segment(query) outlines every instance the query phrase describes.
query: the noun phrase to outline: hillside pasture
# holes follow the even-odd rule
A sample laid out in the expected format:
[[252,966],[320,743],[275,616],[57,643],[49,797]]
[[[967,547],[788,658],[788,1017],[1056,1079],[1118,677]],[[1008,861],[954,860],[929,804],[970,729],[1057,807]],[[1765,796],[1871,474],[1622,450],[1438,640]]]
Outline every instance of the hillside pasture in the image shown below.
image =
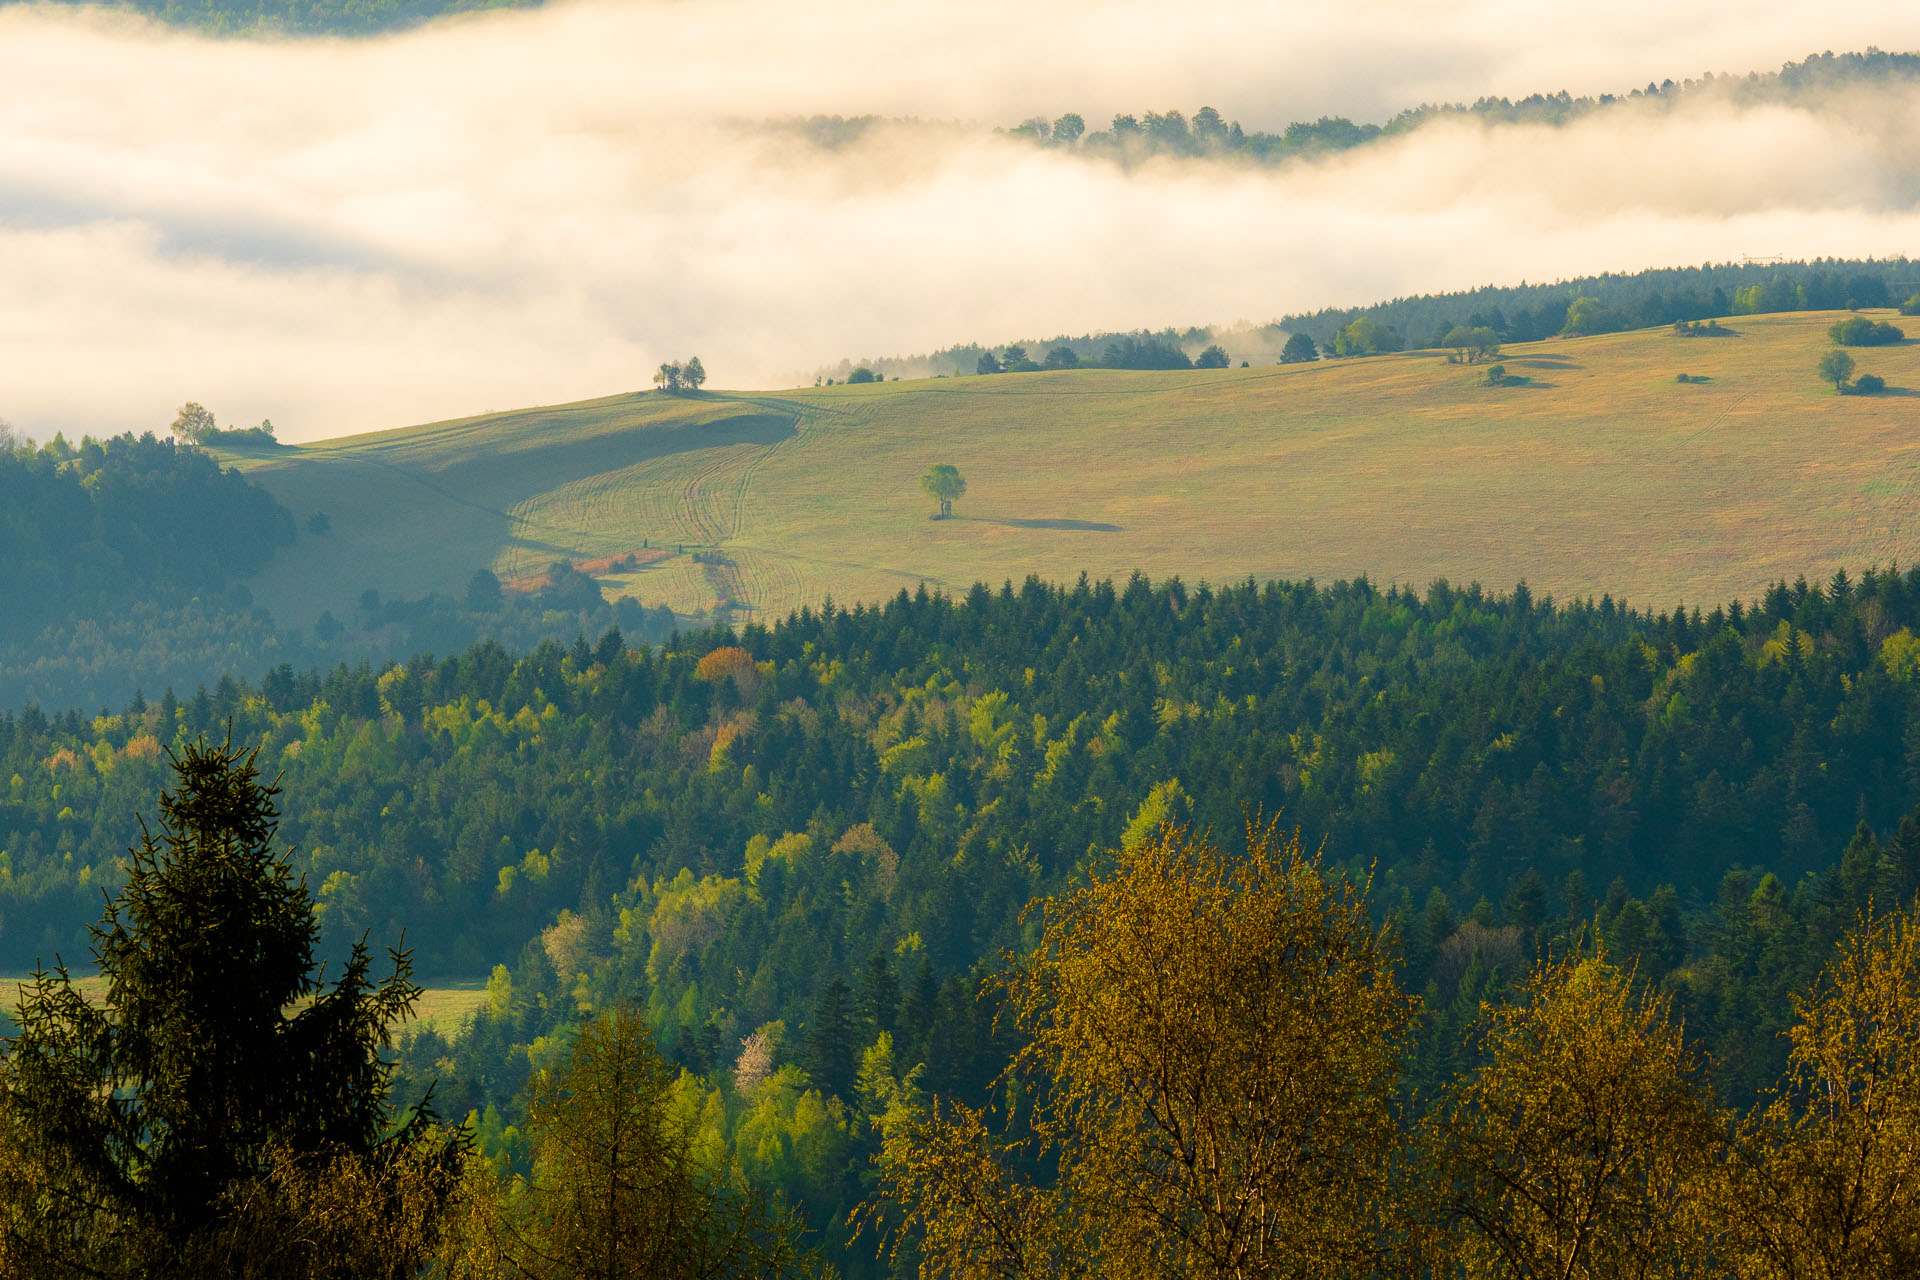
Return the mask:
[[[1739,318],[1738,336],[1704,343],[1659,329],[1509,347],[1498,360],[1526,385],[1489,387],[1483,367],[1452,364],[1439,352],[1222,371],[1069,371],[813,388],[766,395],[641,393],[337,440],[265,457],[233,457],[296,511],[330,515],[330,534],[306,534],[250,585],[284,623],[307,625],[323,607],[341,612],[369,585],[392,597],[459,591],[477,566],[525,583],[558,558],[591,563],[646,546],[657,559],[600,577],[609,591],[692,615],[732,602],[737,616],[771,618],[828,596],[845,605],[927,585],[957,593],[976,581],[1146,574],[1196,580],[1359,576],[1423,585],[1440,577],[1671,606],[1751,597],[1773,579],[1919,558],[1920,343],[1875,349],[1861,363],[1890,384],[1880,397],[1839,397],[1814,374],[1834,313]],[[957,464],[970,486],[951,520],[935,521],[917,478],[935,461]]]

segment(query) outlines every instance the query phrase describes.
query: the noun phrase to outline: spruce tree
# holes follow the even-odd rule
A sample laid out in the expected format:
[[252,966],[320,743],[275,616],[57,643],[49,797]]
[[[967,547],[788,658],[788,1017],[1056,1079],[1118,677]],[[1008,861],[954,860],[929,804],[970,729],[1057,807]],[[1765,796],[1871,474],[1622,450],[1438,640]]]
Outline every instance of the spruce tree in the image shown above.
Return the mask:
[[[36,1173],[32,1204],[6,1203],[8,1253],[34,1274],[206,1274],[206,1243],[233,1225],[244,1200],[249,1232],[259,1234],[260,1202],[291,1166],[352,1162],[369,1171],[407,1166],[450,1191],[459,1163],[460,1143],[438,1128],[424,1104],[396,1129],[383,1050],[419,995],[406,951],[390,951],[392,970],[376,983],[365,942],[354,947],[336,982],[325,987],[316,969],[317,922],[308,888],[276,845],[276,787],[260,781],[252,753],[199,742],[174,755],[175,788],[161,795],[159,833],[146,829],[129,856],[126,887],[110,899],[90,945],[104,990],[99,1002],[85,1000],[62,962],[37,972],[23,989],[0,1077],[0,1122],[13,1133],[15,1159]],[[416,1240],[392,1242],[398,1255],[432,1246]]]
[[862,976],[858,999],[858,1013],[872,1035],[895,1030],[897,1013],[901,1000],[901,991],[886,950],[876,950],[870,958]]
[[845,1098],[851,1096],[856,1077],[858,1053],[854,1040],[854,1010],[851,990],[841,975],[836,971],[822,987],[806,1030],[806,1040],[803,1064],[814,1084],[826,1095]]

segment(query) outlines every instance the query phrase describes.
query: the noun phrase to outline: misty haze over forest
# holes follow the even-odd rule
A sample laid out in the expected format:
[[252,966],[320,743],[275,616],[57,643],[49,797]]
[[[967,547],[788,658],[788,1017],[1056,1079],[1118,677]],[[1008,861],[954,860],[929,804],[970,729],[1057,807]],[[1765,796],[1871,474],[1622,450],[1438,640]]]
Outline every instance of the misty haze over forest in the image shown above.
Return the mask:
[[[208,38],[107,11],[29,6],[0,9],[0,266],[12,284],[0,311],[14,354],[3,412],[32,436],[158,427],[190,396],[238,423],[271,417],[291,441],[641,386],[662,352],[702,352],[717,386],[792,385],[849,353],[898,354],[1019,335],[1230,323],[1411,293],[1758,255],[1894,256],[1915,244],[1920,169],[1898,131],[1920,103],[1912,87],[1874,88],[1809,105],[1740,107],[1697,93],[1670,110],[1630,102],[1554,131],[1447,119],[1362,149],[1265,170],[1149,163],[1121,172],[993,134],[1028,117],[1209,104],[1254,130],[1334,113],[1378,122],[1413,104],[1540,92],[1619,93],[1650,81],[1771,68],[1815,50],[1920,45],[1920,13],[1889,3],[1824,14],[1786,3],[1687,13],[1638,2],[1556,19],[1565,30],[1513,40],[1516,5],[1477,2],[1431,30],[1386,5],[1361,15],[1243,3],[1176,15],[1147,6],[1064,6],[1041,13],[846,5],[827,15],[743,0],[700,7],[582,3],[464,16],[373,39]],[[810,145],[789,121],[830,114],[891,117],[832,150]]]

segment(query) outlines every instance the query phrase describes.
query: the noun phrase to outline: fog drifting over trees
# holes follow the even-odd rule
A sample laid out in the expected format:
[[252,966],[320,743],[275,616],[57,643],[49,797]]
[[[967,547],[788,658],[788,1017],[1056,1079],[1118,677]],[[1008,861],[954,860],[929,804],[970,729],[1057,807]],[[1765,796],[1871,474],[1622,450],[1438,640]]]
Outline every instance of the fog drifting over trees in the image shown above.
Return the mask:
[[[0,323],[10,354],[3,412],[31,435],[163,426],[185,396],[221,403],[235,421],[272,416],[287,441],[643,387],[664,354],[700,350],[718,387],[780,385],[845,352],[906,352],[999,335],[1222,323],[1427,290],[1766,254],[1859,256],[1909,251],[1920,228],[1914,91],[1867,91],[1817,107],[1739,109],[1697,94],[1677,108],[1633,102],[1556,131],[1448,120],[1360,151],[1268,169],[1153,162],[1125,172],[993,137],[992,127],[1037,115],[1209,104],[1255,128],[1334,112],[1373,121],[1420,102],[1542,91],[1621,92],[1652,80],[1771,68],[1820,48],[1920,48],[1920,11],[1884,0],[1828,15],[1783,1],[1685,13],[1637,0],[1543,26],[1519,5],[1479,0],[1446,16],[1393,4],[1350,15],[1235,0],[1195,13],[1081,1],[1036,14],[1007,5],[841,3],[826,11],[732,0],[704,6],[582,3],[461,18],[373,41],[208,39],[109,14],[29,7],[0,10]],[[894,116],[831,148],[786,123],[820,114]]]

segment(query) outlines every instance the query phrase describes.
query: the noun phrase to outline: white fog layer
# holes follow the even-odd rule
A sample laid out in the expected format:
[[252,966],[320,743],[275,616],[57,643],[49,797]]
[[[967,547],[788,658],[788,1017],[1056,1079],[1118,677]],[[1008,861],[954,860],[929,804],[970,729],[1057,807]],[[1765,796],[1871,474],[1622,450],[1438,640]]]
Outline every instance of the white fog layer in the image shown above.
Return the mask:
[[[1920,48],[1920,6],[1871,2],[1828,14],[1800,2],[1684,7],[1629,0],[1540,37],[1538,5],[1469,0],[1436,29],[1430,5],[1375,4],[1365,16],[1238,0],[1197,10],[1143,4],[863,3],[800,7],[757,0],[631,2],[482,15],[372,41],[206,40],[113,15],[33,7],[0,9],[0,414],[35,435],[162,428],[180,401],[198,399],[237,426],[270,417],[291,441],[640,388],[660,360],[700,354],[717,387],[778,386],[837,359],[1102,329],[1232,322],[1412,293],[1759,255],[1868,257],[1920,252],[1920,94],[1885,90],[1807,108],[1746,108],[1694,94],[1676,109],[1632,103],[1556,130],[1450,121],[1327,159],[1266,167],[1158,161],[1131,170],[992,136],[991,127],[1076,109],[1097,129],[1113,112],[1215,107],[1254,130],[1330,113],[1377,121],[1415,103],[1545,91],[1618,92],[1654,80],[1763,69],[1825,49]],[[827,151],[768,121],[867,113],[916,118]]]

